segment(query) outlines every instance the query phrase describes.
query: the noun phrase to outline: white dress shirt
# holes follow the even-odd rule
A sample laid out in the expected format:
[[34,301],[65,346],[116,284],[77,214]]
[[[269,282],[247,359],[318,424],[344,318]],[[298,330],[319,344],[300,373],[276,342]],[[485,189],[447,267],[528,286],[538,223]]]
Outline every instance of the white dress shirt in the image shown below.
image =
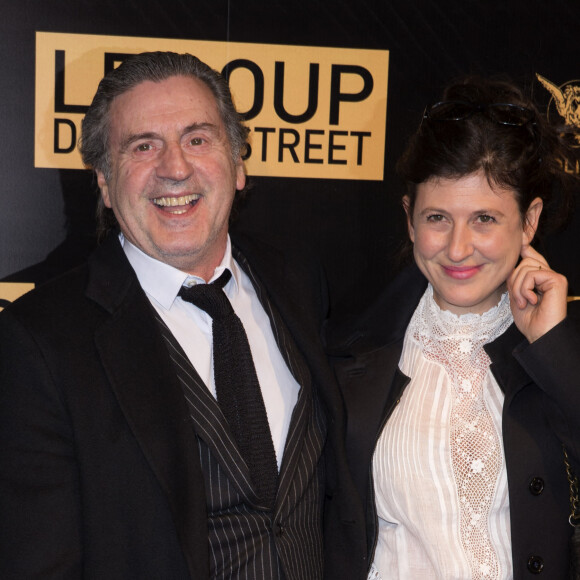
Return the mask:
[[[231,243],[228,236],[226,251],[210,282],[214,281],[228,268],[233,275],[224,288],[226,294],[246,331],[266,409],[279,469],[292,414],[300,388],[287,366],[277,346],[268,316],[264,310],[248,277],[233,258],[231,250]],[[147,255],[120,235],[126,255],[135,272],[142,287],[151,303],[173,334],[203,381],[215,397],[216,393],[213,365],[212,332],[212,319],[208,314],[194,305],[181,299],[178,294],[182,285],[189,286],[206,283],[202,278],[190,275]]]

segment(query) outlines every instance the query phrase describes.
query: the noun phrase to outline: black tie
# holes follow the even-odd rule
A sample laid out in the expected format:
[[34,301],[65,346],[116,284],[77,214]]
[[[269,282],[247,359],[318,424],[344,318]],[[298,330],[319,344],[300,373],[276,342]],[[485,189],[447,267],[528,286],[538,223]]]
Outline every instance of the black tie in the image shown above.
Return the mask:
[[214,375],[216,387],[217,401],[230,427],[242,456],[248,465],[253,484],[260,498],[269,508],[273,507],[276,494],[278,473],[275,453],[265,407],[256,373],[248,340],[242,323],[236,314],[223,290],[232,275],[228,269],[212,284],[199,284],[190,288],[182,287],[178,296],[204,310],[212,319]]

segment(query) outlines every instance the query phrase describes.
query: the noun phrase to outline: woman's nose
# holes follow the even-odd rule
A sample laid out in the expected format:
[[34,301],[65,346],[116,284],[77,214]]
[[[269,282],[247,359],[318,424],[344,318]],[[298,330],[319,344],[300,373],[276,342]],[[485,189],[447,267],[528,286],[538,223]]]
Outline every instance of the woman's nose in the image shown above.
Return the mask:
[[447,253],[450,260],[454,262],[460,262],[471,255],[473,252],[473,242],[472,233],[468,227],[456,224],[451,231],[447,249]]

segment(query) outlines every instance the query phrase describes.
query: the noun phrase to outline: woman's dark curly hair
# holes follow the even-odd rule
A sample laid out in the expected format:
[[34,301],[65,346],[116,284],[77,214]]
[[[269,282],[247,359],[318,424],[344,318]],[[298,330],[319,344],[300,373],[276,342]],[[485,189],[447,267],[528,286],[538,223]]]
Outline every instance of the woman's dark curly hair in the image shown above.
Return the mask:
[[[538,233],[557,227],[570,215],[572,205],[571,182],[578,179],[562,170],[563,161],[572,157],[572,150],[562,136],[562,132],[575,132],[572,128],[552,126],[539,111],[531,99],[527,98],[519,88],[508,80],[468,76],[451,84],[444,90],[441,101],[460,104],[441,105],[426,109],[421,125],[411,138],[405,151],[397,164],[397,171],[406,181],[411,216],[418,185],[434,178],[458,179],[482,170],[492,187],[506,188],[514,191],[523,222],[531,202],[538,196],[544,203]],[[457,110],[463,111],[465,115],[455,115]],[[451,121],[456,116],[461,119]]]

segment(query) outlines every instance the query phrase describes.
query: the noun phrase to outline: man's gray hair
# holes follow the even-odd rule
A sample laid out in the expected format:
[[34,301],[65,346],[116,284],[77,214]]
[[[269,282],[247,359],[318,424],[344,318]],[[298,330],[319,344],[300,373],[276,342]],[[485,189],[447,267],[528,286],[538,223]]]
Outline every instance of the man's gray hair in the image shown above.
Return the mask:
[[111,71],[101,80],[96,93],[83,121],[79,147],[85,166],[102,172],[108,180],[111,171],[109,145],[110,129],[110,111],[113,100],[118,96],[132,89],[144,81],[159,82],[175,76],[191,77],[200,80],[210,89],[216,100],[218,110],[225,127],[233,158],[237,160],[246,141],[248,130],[242,123],[242,118],[235,109],[228,84],[221,74],[191,54],[179,54],[172,52],[145,52],[128,58],[117,68]]

